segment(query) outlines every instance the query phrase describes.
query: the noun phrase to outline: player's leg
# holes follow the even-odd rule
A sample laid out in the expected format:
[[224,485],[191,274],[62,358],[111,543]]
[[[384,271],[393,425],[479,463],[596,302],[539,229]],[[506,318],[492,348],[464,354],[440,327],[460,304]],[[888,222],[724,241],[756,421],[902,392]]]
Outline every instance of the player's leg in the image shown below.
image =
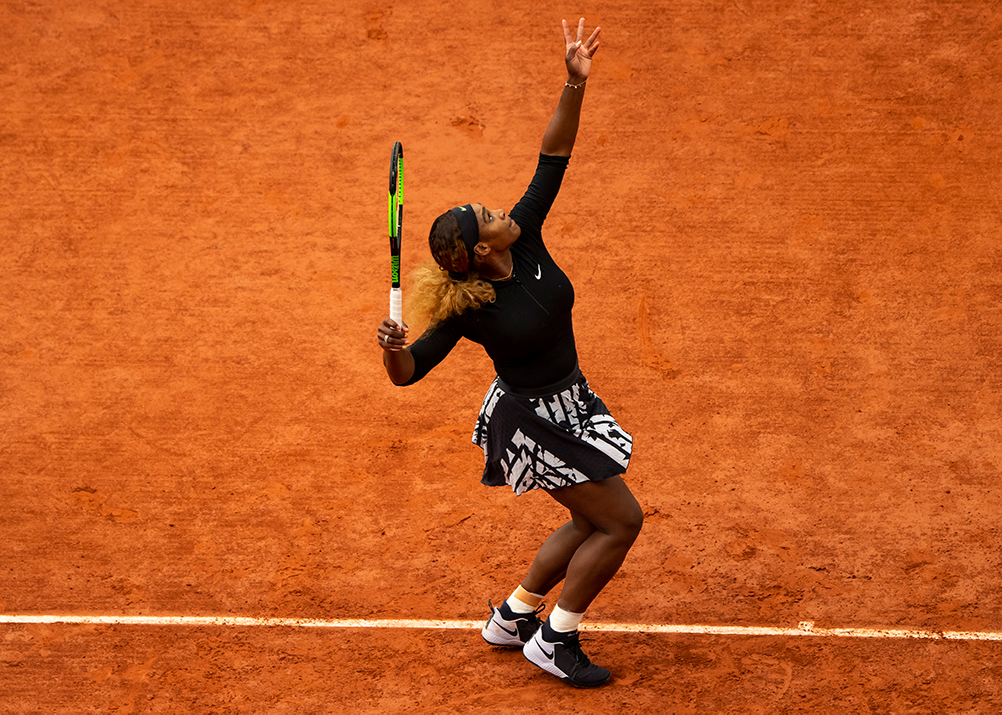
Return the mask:
[[541,624],[538,614],[541,609],[542,598],[563,579],[573,555],[595,529],[584,517],[572,515],[572,520],[562,526],[549,536],[538,551],[528,574],[519,586],[500,607],[492,607],[491,617],[482,630],[482,635],[489,644],[500,646],[521,647],[529,640]]
[[643,525],[643,511],[623,479],[619,476],[596,482],[586,482],[548,492],[580,521],[587,521],[594,529],[574,552],[567,566],[564,586],[558,602],[561,609],[582,614],[618,570],[636,539]]
[[595,526],[581,515],[572,512],[570,520],[550,535],[540,548],[537,553],[527,575],[521,584],[523,589],[534,594],[544,595],[548,593],[564,579],[567,569],[574,554],[595,530]]
[[605,683],[610,675],[608,670],[594,665],[581,650],[577,629],[585,610],[618,570],[639,533],[643,522],[643,511],[620,476],[598,482],[588,482],[551,491],[551,496],[571,511],[575,521],[590,524],[593,529],[574,551],[566,566],[564,584],[557,606],[523,649],[526,658],[551,674],[579,687],[593,687]]

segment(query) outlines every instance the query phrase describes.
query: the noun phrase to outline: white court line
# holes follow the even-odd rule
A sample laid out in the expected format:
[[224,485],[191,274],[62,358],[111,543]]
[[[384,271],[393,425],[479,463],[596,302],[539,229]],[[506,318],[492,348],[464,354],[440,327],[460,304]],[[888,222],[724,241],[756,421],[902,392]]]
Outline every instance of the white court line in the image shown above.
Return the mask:
[[[290,618],[264,618],[225,616],[136,616],[0,615],[0,624],[56,624],[216,626],[322,628],[357,628],[479,630],[484,621],[398,619],[337,619],[329,620]],[[912,639],[975,641],[1002,641],[1002,632],[945,631],[875,628],[821,628],[806,620],[793,628],[776,627],[587,623],[582,624],[582,631],[682,634],[725,636],[765,636]]]

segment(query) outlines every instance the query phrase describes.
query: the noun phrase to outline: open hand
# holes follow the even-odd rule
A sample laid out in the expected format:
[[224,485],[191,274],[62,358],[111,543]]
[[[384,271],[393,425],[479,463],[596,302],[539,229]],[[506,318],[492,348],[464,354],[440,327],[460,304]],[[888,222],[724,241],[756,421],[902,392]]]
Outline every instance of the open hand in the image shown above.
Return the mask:
[[578,23],[576,37],[572,38],[570,27],[566,20],[562,21],[566,50],[565,59],[570,82],[576,84],[585,81],[589,76],[592,60],[600,45],[598,38],[602,28],[596,27],[587,40],[583,41],[585,26],[585,19],[581,18]]

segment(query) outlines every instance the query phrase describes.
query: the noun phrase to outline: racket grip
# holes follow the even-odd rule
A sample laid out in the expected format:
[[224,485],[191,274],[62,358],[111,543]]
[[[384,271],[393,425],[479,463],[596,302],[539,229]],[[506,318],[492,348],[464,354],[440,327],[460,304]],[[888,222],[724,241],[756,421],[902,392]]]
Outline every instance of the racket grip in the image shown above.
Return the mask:
[[390,293],[390,318],[401,327],[403,326],[402,315],[402,293],[400,288],[391,288]]

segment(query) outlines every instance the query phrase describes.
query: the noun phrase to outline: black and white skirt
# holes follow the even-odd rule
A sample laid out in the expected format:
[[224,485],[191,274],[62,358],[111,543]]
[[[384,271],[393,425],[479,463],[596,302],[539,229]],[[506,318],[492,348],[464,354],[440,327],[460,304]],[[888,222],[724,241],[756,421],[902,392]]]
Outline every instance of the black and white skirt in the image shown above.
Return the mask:
[[591,391],[587,381],[576,367],[574,373],[555,385],[531,391],[513,388],[496,378],[486,393],[473,433],[472,442],[484,449],[485,461],[482,483],[491,486],[509,485],[517,495],[538,488],[550,490],[588,481],[597,481],[622,474],[626,471],[632,452],[632,437],[618,425],[600,398]]

